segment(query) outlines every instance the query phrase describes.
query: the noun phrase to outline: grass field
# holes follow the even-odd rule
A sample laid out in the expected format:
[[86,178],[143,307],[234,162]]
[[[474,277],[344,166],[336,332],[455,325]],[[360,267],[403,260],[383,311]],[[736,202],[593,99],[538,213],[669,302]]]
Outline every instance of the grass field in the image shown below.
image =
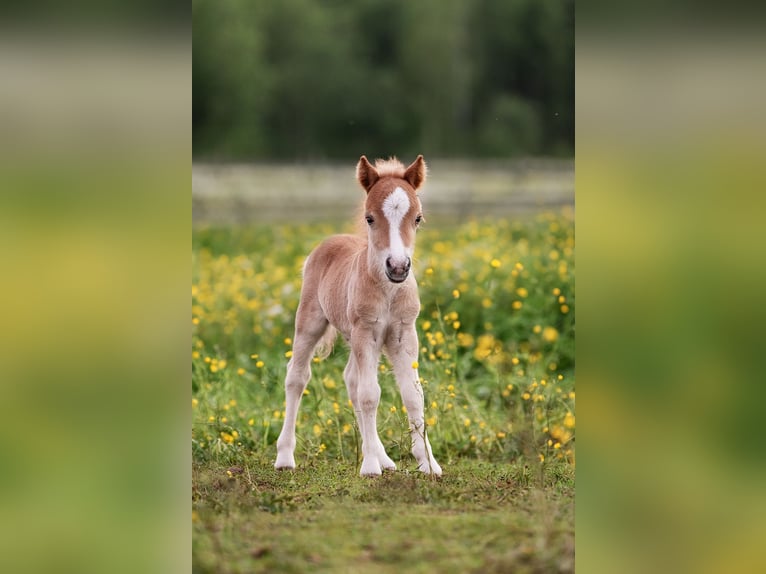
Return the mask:
[[340,341],[331,357],[313,364],[313,377],[302,403],[297,427],[296,472],[276,472],[272,467],[284,406],[283,380],[291,346],[292,322],[300,291],[300,269],[306,255],[325,235],[350,229],[343,225],[317,224],[196,229],[193,236],[192,339],[193,552],[196,572],[322,571],[385,572],[391,571],[440,572],[573,571],[574,563],[575,382],[574,377],[574,224],[571,209],[520,220],[475,221],[443,228],[425,228],[419,233],[415,267],[421,294],[419,369],[426,398],[426,418],[433,450],[445,473],[439,481],[420,475],[409,452],[408,424],[389,365],[381,360],[379,378],[382,389],[377,428],[398,470],[373,480],[359,478],[360,438],[341,377],[347,353]]

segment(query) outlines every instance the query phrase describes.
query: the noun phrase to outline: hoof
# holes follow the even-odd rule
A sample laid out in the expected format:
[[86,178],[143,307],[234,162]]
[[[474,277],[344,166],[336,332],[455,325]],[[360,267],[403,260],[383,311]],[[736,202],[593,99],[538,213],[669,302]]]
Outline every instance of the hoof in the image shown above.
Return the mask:
[[385,454],[383,458],[379,457],[379,463],[383,471],[395,471],[397,467],[396,468],[396,464],[387,456]]
[[365,459],[362,464],[360,472],[360,476],[365,477],[371,477],[380,476],[382,473],[382,469],[380,464],[376,457],[373,460]]
[[286,455],[278,454],[277,459],[274,465],[275,469],[280,470],[293,470],[295,467],[295,461],[292,455]]
[[442,470],[440,466],[435,460],[431,460],[430,463],[427,461],[419,465],[418,470],[426,474],[433,475],[431,476],[441,477],[442,473]]

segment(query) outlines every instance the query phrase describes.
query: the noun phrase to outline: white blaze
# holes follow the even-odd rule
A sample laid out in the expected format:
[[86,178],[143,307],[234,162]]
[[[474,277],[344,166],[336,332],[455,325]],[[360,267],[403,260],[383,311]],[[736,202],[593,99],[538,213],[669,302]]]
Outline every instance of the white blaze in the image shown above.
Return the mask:
[[390,246],[391,258],[395,264],[403,264],[408,256],[402,239],[400,227],[404,217],[408,212],[410,208],[410,201],[405,191],[400,187],[396,187],[394,191],[385,199],[382,206],[382,210],[389,224]]

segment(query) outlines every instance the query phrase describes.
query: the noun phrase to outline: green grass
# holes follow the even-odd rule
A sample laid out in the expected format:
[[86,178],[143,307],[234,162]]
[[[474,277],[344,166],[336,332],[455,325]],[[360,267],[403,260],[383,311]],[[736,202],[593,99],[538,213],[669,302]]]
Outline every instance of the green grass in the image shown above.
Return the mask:
[[284,407],[283,381],[290,350],[304,258],[323,237],[347,228],[325,224],[196,229],[193,237],[192,356],[194,563],[199,572],[295,571],[444,572],[569,571],[573,570],[573,490],[575,455],[574,290],[574,227],[571,214],[563,211],[520,221],[477,221],[419,232],[415,266],[421,298],[419,370],[426,398],[426,421],[434,453],[445,473],[439,481],[418,474],[411,456],[407,421],[389,365],[382,359],[378,376],[382,392],[377,424],[383,443],[400,470],[374,480],[359,478],[360,436],[341,376],[348,352],[340,342],[329,358],[313,363],[313,377],[298,413],[296,471],[279,473],[272,468]]
[[544,572],[573,571],[574,549],[573,518],[573,471],[560,466],[547,468],[544,472],[524,466],[461,460],[450,466],[442,479],[434,480],[416,472],[399,470],[375,479],[359,478],[355,467],[329,460],[318,460],[293,472],[274,471],[269,460],[250,460],[235,467],[196,465],[193,474],[193,545],[195,572]]

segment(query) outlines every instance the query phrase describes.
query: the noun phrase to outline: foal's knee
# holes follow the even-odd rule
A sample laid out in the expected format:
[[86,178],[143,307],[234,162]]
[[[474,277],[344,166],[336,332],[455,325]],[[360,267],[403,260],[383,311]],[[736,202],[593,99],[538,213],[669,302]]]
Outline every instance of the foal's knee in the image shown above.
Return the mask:
[[377,409],[381,394],[381,390],[379,385],[376,383],[372,385],[360,385],[357,390],[357,399],[359,407],[362,411],[373,411]]

